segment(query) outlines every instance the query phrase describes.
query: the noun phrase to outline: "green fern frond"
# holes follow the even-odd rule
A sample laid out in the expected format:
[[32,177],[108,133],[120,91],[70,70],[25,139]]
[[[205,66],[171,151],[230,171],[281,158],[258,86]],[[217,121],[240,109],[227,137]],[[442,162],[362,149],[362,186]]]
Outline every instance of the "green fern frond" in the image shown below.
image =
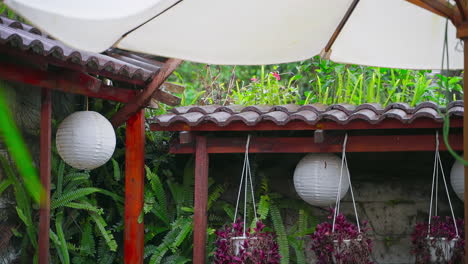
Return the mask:
[[185,257],[178,255],[173,255],[166,257],[162,262],[162,264],[184,264],[191,261],[191,260]]
[[101,208],[99,208],[86,202],[71,202],[64,205],[64,207],[67,207],[76,209],[80,209],[90,211],[98,214],[102,214],[103,213],[103,209]]
[[107,223],[105,221],[103,217],[95,213],[90,213],[91,217],[95,223],[102,237],[106,242],[106,243],[110,250],[115,252],[117,248],[117,244],[112,233],[110,231],[106,230]]
[[193,224],[192,219],[186,218],[185,217],[184,224],[183,222],[181,226],[180,224],[179,227],[180,231],[179,231],[177,236],[173,241],[173,242],[170,247],[173,251],[174,251],[184,242],[188,235],[192,232],[193,228]]
[[113,171],[114,180],[118,182],[120,181],[121,177],[120,168],[118,162],[114,159],[112,159]]
[[211,192],[208,197],[208,202],[207,206],[208,210],[212,207],[213,203],[219,199],[221,195],[224,191],[224,190],[223,186],[219,185],[216,185]]
[[70,264],[70,259],[67,244],[63,230],[62,224],[63,222],[63,211],[59,211],[56,215],[55,222],[56,233],[59,241],[60,242],[58,250],[60,250],[63,257],[62,262],[62,263],[66,264]]
[[157,246],[153,245],[147,245],[146,247],[145,245],[144,252],[144,259],[148,258],[157,248]]
[[281,214],[278,208],[274,203],[270,207],[270,214],[273,225],[277,236],[277,240],[281,257],[281,264],[288,264],[289,262],[289,246],[285,227],[282,219]]
[[99,240],[98,251],[98,258],[97,256],[98,262],[96,263],[103,264],[110,264],[114,263],[115,259],[115,253],[109,251],[108,248],[108,243],[104,240],[106,239],[101,239]]
[[166,194],[162,183],[160,179],[157,174],[152,172],[147,166],[145,166],[146,174],[147,177],[150,183],[151,188],[153,191],[156,198],[156,199],[161,206],[161,207],[165,208],[167,207]]
[[63,182],[64,172],[65,164],[62,160],[59,164],[57,175],[57,179],[56,192],[59,197],[62,193],[63,186]]
[[263,195],[260,197],[260,201],[259,201],[257,210],[258,216],[260,220],[264,220],[267,218],[270,208],[270,199],[268,195]]
[[101,189],[90,187],[86,188],[83,188],[68,192],[56,198],[55,200],[51,201],[51,210],[55,209],[59,207],[62,207],[71,202],[77,200],[86,196],[93,193],[99,192],[102,190]]
[[94,256],[95,252],[95,242],[92,230],[92,226],[88,220],[84,225],[81,238],[80,247],[81,255],[88,256]]
[[13,181],[10,179],[4,179],[6,180],[2,180],[0,184],[0,197],[1,195],[9,186],[13,184]]

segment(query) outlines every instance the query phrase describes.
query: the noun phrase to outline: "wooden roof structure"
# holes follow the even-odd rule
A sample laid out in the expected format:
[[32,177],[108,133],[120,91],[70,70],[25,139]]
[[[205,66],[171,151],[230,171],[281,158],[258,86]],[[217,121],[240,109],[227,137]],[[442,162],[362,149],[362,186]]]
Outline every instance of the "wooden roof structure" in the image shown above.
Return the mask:
[[[348,134],[346,152],[388,152],[435,151],[435,131],[442,129],[444,122],[443,114],[449,116],[451,130],[449,138],[452,149],[463,151],[463,136],[462,132],[464,110],[463,101],[450,102],[446,107],[441,107],[432,102],[425,102],[413,107],[403,103],[396,103],[383,107],[377,104],[364,104],[356,106],[345,104],[330,105],[314,104],[301,106],[297,105],[220,106],[216,105],[177,107],[167,114],[153,117],[149,120],[151,130],[179,132],[179,136],[170,143],[170,152],[176,154],[195,154],[195,193],[194,220],[194,263],[205,263],[205,251],[207,219],[208,183],[208,174],[209,154],[228,153],[244,153],[247,135],[251,135],[249,153],[308,153],[341,152],[345,134]],[[441,139],[439,149],[447,150],[445,145]]]
[[[157,60],[155,58],[118,50],[109,50],[104,55],[82,51],[71,48],[43,33],[38,29],[15,20],[0,16],[0,79],[16,83],[25,84],[42,89],[40,141],[40,176],[46,195],[41,202],[44,206],[40,207],[38,243],[39,247],[39,264],[49,264],[50,195],[51,151],[51,140],[52,90],[56,90],[96,98],[125,103],[123,107],[112,117],[111,121],[115,128],[126,122],[125,205],[125,239],[124,243],[125,263],[142,263],[143,259],[144,234],[143,225],[138,220],[143,203],[144,157],[144,108],[159,102],[173,106],[180,104],[180,99],[167,91],[180,93],[184,88],[164,82],[175,68],[180,64],[182,60],[168,59]],[[110,85],[105,79],[111,80],[115,85]]]

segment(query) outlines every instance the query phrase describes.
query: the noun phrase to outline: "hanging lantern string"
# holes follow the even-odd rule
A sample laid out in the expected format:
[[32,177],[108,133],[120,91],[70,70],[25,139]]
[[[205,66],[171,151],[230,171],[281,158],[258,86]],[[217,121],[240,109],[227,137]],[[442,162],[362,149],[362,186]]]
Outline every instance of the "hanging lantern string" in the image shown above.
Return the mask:
[[459,232],[455,217],[451,200],[447,185],[446,179],[439,151],[439,135],[437,130],[436,133],[436,148],[434,168],[432,185],[431,190],[430,210],[429,211],[428,228],[427,237],[430,238],[430,233],[432,213],[433,201],[435,206],[434,216],[437,216],[437,202],[438,198],[436,193],[434,202],[434,189],[437,193],[438,177],[438,172],[440,167],[440,169],[444,185],[448,200],[452,218],[456,233],[456,238],[459,238]]
[[[336,219],[339,213],[340,207],[341,187],[343,175],[343,171],[346,164],[346,169],[348,166],[346,155],[346,148],[348,137],[347,133],[345,136],[342,149],[342,161],[340,173],[340,177],[338,187],[337,197],[336,200],[336,204],[334,212],[332,228],[332,233],[334,233],[335,229],[335,225]],[[361,233],[361,230],[358,216],[357,211],[353,190],[351,182],[350,174],[351,173],[347,172],[347,176],[349,184],[352,201],[355,215],[356,219],[356,224],[358,229],[358,233]]]
[[247,139],[245,151],[244,160],[241,178],[239,186],[238,196],[237,199],[235,212],[233,222],[235,223],[237,216],[242,188],[244,184],[244,211],[243,218],[244,222],[243,229],[243,235],[245,238],[246,232],[247,200],[248,187],[249,187],[248,181],[250,180],[251,195],[253,206],[255,220],[258,221],[258,219],[254,194],[253,187],[252,175],[251,170],[250,163],[248,155],[249,155],[249,149],[251,136],[249,135]]

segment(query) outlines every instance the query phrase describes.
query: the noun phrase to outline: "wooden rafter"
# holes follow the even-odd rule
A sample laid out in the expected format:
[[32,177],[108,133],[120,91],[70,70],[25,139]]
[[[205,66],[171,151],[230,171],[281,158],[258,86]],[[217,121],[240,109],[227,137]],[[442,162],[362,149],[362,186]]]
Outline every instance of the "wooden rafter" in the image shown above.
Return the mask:
[[[115,87],[105,85],[97,78],[82,72],[63,69],[58,72],[54,72],[37,69],[30,67],[3,62],[0,62],[0,79],[29,85],[49,89],[82,95],[95,98],[99,98],[112,101],[127,103],[135,97],[142,90],[134,90]],[[180,98],[172,95],[160,89],[155,96],[163,103],[174,107],[180,103]],[[163,85],[171,88],[165,90],[178,91],[184,89],[172,84],[165,84]]]
[[152,98],[158,99],[161,94],[161,90],[159,88],[172,73],[182,62],[182,60],[176,59],[168,59],[157,75],[153,79],[143,91],[136,96],[131,100],[112,117],[111,122],[115,128],[117,127],[127,120],[131,116],[138,111],[143,108],[149,103]]
[[438,15],[445,17],[451,20],[454,25],[456,26],[462,23],[462,21],[460,13],[456,8],[455,6],[444,0],[405,0],[407,1],[418,6]]
[[[434,147],[435,135],[371,135],[367,136],[359,135],[348,135],[347,152],[391,152],[424,151],[434,151]],[[342,149],[343,136],[326,137],[323,143],[315,144],[313,136],[309,137],[253,137],[250,144],[249,153],[313,153],[340,152]],[[207,153],[241,153],[245,152],[245,145],[246,138],[207,138]],[[194,144],[180,144],[171,142],[170,152],[176,154],[188,154],[197,152]],[[453,149],[458,150],[463,150],[463,138],[462,134],[451,134],[449,140]],[[440,143],[440,150],[446,150],[446,147],[441,138]]]
[[468,9],[466,1],[462,0],[455,0],[456,4],[461,16],[462,20],[462,21],[466,21],[468,14]]

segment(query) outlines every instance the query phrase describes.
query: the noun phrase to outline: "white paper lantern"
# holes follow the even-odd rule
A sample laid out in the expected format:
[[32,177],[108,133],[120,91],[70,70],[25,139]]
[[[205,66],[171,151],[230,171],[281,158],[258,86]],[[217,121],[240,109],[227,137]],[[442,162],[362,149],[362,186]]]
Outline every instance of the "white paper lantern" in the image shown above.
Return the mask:
[[[340,158],[332,154],[307,154],[298,164],[294,173],[294,183],[296,191],[303,200],[312,205],[319,206],[333,206],[335,203],[338,190],[342,160]],[[348,169],[345,164],[343,171],[343,177],[341,187],[340,200],[344,197],[349,188]]]
[[58,129],[56,137],[56,144],[58,152],[61,157],[66,163],[75,168],[90,170],[98,167],[106,163],[111,157],[114,151],[116,143],[116,136],[112,125],[105,117],[98,113],[93,111],[80,111],[72,114],[63,120]]
[[452,167],[451,172],[451,184],[454,191],[459,198],[463,201],[464,201],[464,167],[462,163],[460,161],[456,160],[456,161]]

